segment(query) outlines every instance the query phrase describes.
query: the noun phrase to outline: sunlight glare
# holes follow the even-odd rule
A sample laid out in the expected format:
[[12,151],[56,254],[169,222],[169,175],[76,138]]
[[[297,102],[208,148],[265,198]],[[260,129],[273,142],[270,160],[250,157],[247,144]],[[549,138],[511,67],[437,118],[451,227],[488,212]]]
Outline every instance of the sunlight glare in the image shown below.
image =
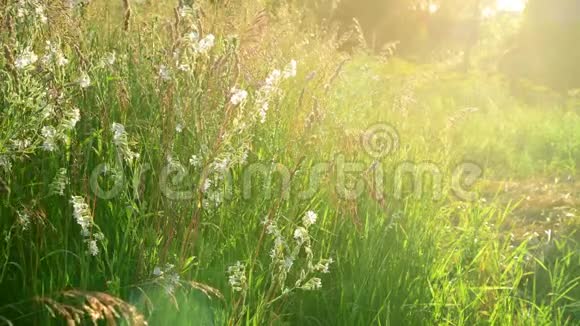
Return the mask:
[[482,17],[486,19],[490,18],[496,15],[496,10],[490,7],[487,7],[482,10]]
[[439,5],[438,5],[434,3],[430,3],[428,9],[431,14],[432,14],[436,13],[439,9]]
[[520,13],[524,11],[526,7],[526,0],[497,0],[496,7],[498,11],[516,12]]

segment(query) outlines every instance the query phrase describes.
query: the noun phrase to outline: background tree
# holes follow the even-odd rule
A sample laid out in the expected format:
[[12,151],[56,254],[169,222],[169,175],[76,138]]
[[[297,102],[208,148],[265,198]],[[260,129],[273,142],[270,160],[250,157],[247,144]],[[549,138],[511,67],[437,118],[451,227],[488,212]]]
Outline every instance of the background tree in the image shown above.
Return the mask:
[[580,0],[530,0],[527,8],[525,21],[515,43],[515,47],[504,56],[500,66],[502,71],[514,76],[526,78],[562,90],[580,87],[580,65],[578,61],[580,57]]
[[343,24],[349,24],[354,17],[359,21],[364,31],[367,43],[377,50],[384,44],[396,41],[400,41],[399,54],[415,57],[429,56],[433,50],[441,48],[456,48],[466,53],[466,60],[469,56],[470,49],[479,41],[479,29],[481,22],[481,11],[484,6],[490,5],[493,0],[447,0],[441,1],[411,0],[344,0],[338,5],[333,18]]

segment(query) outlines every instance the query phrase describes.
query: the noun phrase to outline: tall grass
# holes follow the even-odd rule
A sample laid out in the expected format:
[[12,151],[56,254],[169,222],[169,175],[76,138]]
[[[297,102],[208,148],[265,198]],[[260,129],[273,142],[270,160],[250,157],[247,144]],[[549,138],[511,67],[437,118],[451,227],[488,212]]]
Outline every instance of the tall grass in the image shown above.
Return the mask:
[[[576,179],[580,160],[580,120],[573,95],[539,103],[514,98],[507,83],[494,75],[452,72],[451,62],[417,66],[399,59],[379,60],[358,49],[350,56],[337,52],[333,33],[295,22],[300,16],[290,8],[272,8],[257,1],[226,2],[200,1],[192,8],[171,3],[95,1],[70,7],[63,1],[5,1],[0,5],[2,25],[0,40],[4,53],[0,58],[0,216],[2,236],[0,267],[0,324],[81,324],[99,320],[112,325],[121,318],[130,324],[332,325],[469,324],[576,324],[580,317],[580,260],[577,229],[577,200],[557,208],[566,210],[555,229],[543,230],[544,224],[521,226],[516,213],[520,199],[479,187],[476,201],[460,201],[446,183],[441,200],[432,200],[430,191],[417,198],[405,185],[403,196],[393,196],[397,166],[402,162],[430,162],[438,166],[447,180],[458,163],[470,159],[483,167],[487,181],[559,178],[572,184],[571,198],[578,195]],[[366,166],[366,172],[346,178],[349,187],[369,178],[378,163],[384,173],[379,188],[370,186],[354,200],[340,195],[337,157]],[[368,127],[384,122],[398,130],[399,149],[377,160],[359,144]],[[319,163],[327,163],[328,173],[317,175]],[[318,186],[307,196],[299,195],[316,181]]]

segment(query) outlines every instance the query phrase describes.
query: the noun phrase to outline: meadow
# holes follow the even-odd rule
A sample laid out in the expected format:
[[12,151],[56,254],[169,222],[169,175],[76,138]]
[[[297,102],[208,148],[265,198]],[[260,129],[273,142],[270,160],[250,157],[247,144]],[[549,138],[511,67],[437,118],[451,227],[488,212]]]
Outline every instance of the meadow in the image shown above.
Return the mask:
[[369,53],[362,41],[349,52],[337,50],[337,37],[289,7],[272,8],[259,1],[198,1],[193,8],[168,1],[80,1],[0,0],[0,203],[0,325],[444,325],[578,325],[580,321],[580,91],[558,92],[506,77],[484,68],[458,69],[458,56],[450,54],[431,62],[417,63],[398,57],[395,49],[382,56]]

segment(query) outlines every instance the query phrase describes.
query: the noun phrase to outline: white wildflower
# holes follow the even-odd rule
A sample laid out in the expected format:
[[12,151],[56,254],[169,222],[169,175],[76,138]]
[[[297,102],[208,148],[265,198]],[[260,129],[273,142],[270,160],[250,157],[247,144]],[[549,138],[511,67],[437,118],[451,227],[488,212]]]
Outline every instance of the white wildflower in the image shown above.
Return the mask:
[[127,135],[125,129],[125,128],[122,124],[114,122],[112,125],[113,136],[113,140],[116,145],[119,146],[127,143]]
[[275,221],[270,221],[266,220],[262,223],[265,224],[267,224],[266,229],[266,233],[270,235],[275,235],[279,234],[279,229],[278,231],[277,225]]
[[94,240],[89,240],[87,241],[88,249],[89,254],[93,256],[97,256],[99,253],[99,249],[97,244],[97,240],[96,240],[92,239]]
[[269,74],[269,75],[266,80],[266,86],[271,87],[273,87],[277,85],[280,80],[281,76],[281,74],[280,70],[276,69]]
[[90,86],[91,84],[91,80],[89,76],[86,72],[82,71],[81,72],[79,78],[78,77],[77,82],[81,88],[86,88]]
[[283,74],[284,79],[292,78],[296,76],[297,72],[297,63],[295,60],[291,60],[291,61],[285,68]]
[[25,231],[29,229],[30,223],[30,216],[25,212],[20,211],[18,212],[17,213],[17,222],[21,229]]
[[73,216],[81,228],[81,234],[85,237],[90,237],[90,229],[93,220],[92,217],[89,205],[88,205],[83,197],[79,196],[72,196],[71,201],[73,208]]
[[266,122],[267,114],[267,113],[269,109],[269,103],[267,102],[263,102],[259,110],[260,120],[260,121],[262,124]]
[[212,164],[213,168],[216,172],[223,173],[228,170],[229,166],[229,160],[226,158],[219,160],[215,159],[217,160]]
[[25,8],[20,7],[19,9],[18,7],[17,14],[17,18],[22,18],[28,15],[28,10]]
[[210,204],[214,207],[219,207],[221,204],[223,200],[223,198],[222,194],[218,191],[211,191],[207,193],[206,203],[205,201],[204,204],[206,204],[206,207],[211,207],[209,206]]
[[246,285],[245,265],[238,261],[235,265],[230,266],[228,269],[229,279],[229,283],[233,290],[239,292],[245,290],[247,283]]
[[306,228],[302,227],[299,227],[295,229],[294,234],[294,239],[299,243],[303,243],[307,240],[309,236],[308,231]]
[[302,286],[301,285],[301,289],[308,290],[316,290],[321,288],[322,286],[321,279],[319,278],[314,277],[308,281]]
[[315,223],[317,219],[317,215],[315,212],[311,211],[307,211],[303,218],[303,225],[307,228]]
[[206,53],[208,52],[214,47],[215,43],[215,36],[212,34],[208,34],[202,39],[201,39],[195,47],[195,51],[199,53]]
[[230,99],[230,103],[235,106],[239,105],[240,104],[245,101],[248,95],[248,92],[242,89],[238,89],[234,86],[230,91],[232,95]]
[[130,149],[129,144],[128,137],[125,128],[122,124],[114,122],[112,125],[111,129],[113,133],[113,142],[117,147],[123,157],[128,161],[132,161],[139,158],[139,154],[134,152]]
[[163,275],[163,272],[160,267],[158,267],[158,266],[154,268],[153,273],[154,276],[158,277]]
[[66,58],[60,50],[58,46],[54,45],[53,45],[51,41],[46,41],[46,47],[45,45],[46,54],[42,57],[42,62],[44,66],[48,66],[54,61],[55,64],[59,67],[61,67],[67,65],[69,61]]
[[44,13],[44,7],[41,5],[37,5],[35,9],[35,12],[39,20],[42,24],[46,24],[47,20],[47,18],[45,14]]
[[57,52],[55,55],[55,62],[58,67],[61,67],[67,65],[69,61],[66,58],[62,53],[63,52]]
[[110,52],[108,52],[102,57],[100,62],[99,65],[101,67],[109,67],[113,66],[116,62],[117,58],[116,52],[114,51]]
[[38,56],[31,50],[31,47],[26,47],[20,54],[16,59],[14,63],[14,66],[18,69],[23,69],[33,64],[38,60]]
[[274,246],[270,251],[270,253],[269,255],[273,261],[277,260],[279,255],[278,247]]
[[184,125],[181,123],[177,123],[175,129],[177,133],[182,133],[184,129]]
[[56,150],[57,146],[56,141],[57,143],[57,132],[55,128],[51,126],[44,126],[41,131],[41,133],[44,139],[42,147],[45,151],[49,151],[51,152],[55,150]]
[[202,189],[202,192],[206,193],[210,188],[212,184],[211,180],[209,179],[205,179]]
[[23,138],[25,139],[19,139],[11,140],[12,145],[15,150],[23,151],[30,147],[31,143],[31,141],[27,138]]
[[201,160],[198,156],[194,154],[194,156],[193,154],[189,160],[190,165],[194,167],[200,167],[201,165]]
[[101,241],[104,239],[104,235],[99,232],[92,234],[91,230],[93,226],[93,218],[91,214],[90,207],[82,196],[72,196],[70,201],[73,206],[73,216],[81,228],[81,234],[84,238],[84,240],[88,247],[87,252],[91,255],[96,257],[99,253],[99,249],[97,241]]
[[80,110],[77,108],[73,108],[65,113],[65,118],[62,123],[63,128],[66,130],[70,130],[74,129],[76,125],[80,120]]
[[191,69],[190,65],[186,64],[178,64],[177,67],[178,70],[185,72],[190,72],[191,70]]
[[325,260],[321,260],[314,268],[316,270],[323,273],[329,273],[329,271],[330,265],[335,261],[331,258],[329,258]]
[[108,52],[104,57],[103,59],[106,64],[110,66],[114,65],[117,59],[116,56],[116,52],[114,51],[110,52]]
[[171,74],[167,66],[163,65],[160,65],[158,73],[160,79],[164,81],[167,81],[171,80]]

